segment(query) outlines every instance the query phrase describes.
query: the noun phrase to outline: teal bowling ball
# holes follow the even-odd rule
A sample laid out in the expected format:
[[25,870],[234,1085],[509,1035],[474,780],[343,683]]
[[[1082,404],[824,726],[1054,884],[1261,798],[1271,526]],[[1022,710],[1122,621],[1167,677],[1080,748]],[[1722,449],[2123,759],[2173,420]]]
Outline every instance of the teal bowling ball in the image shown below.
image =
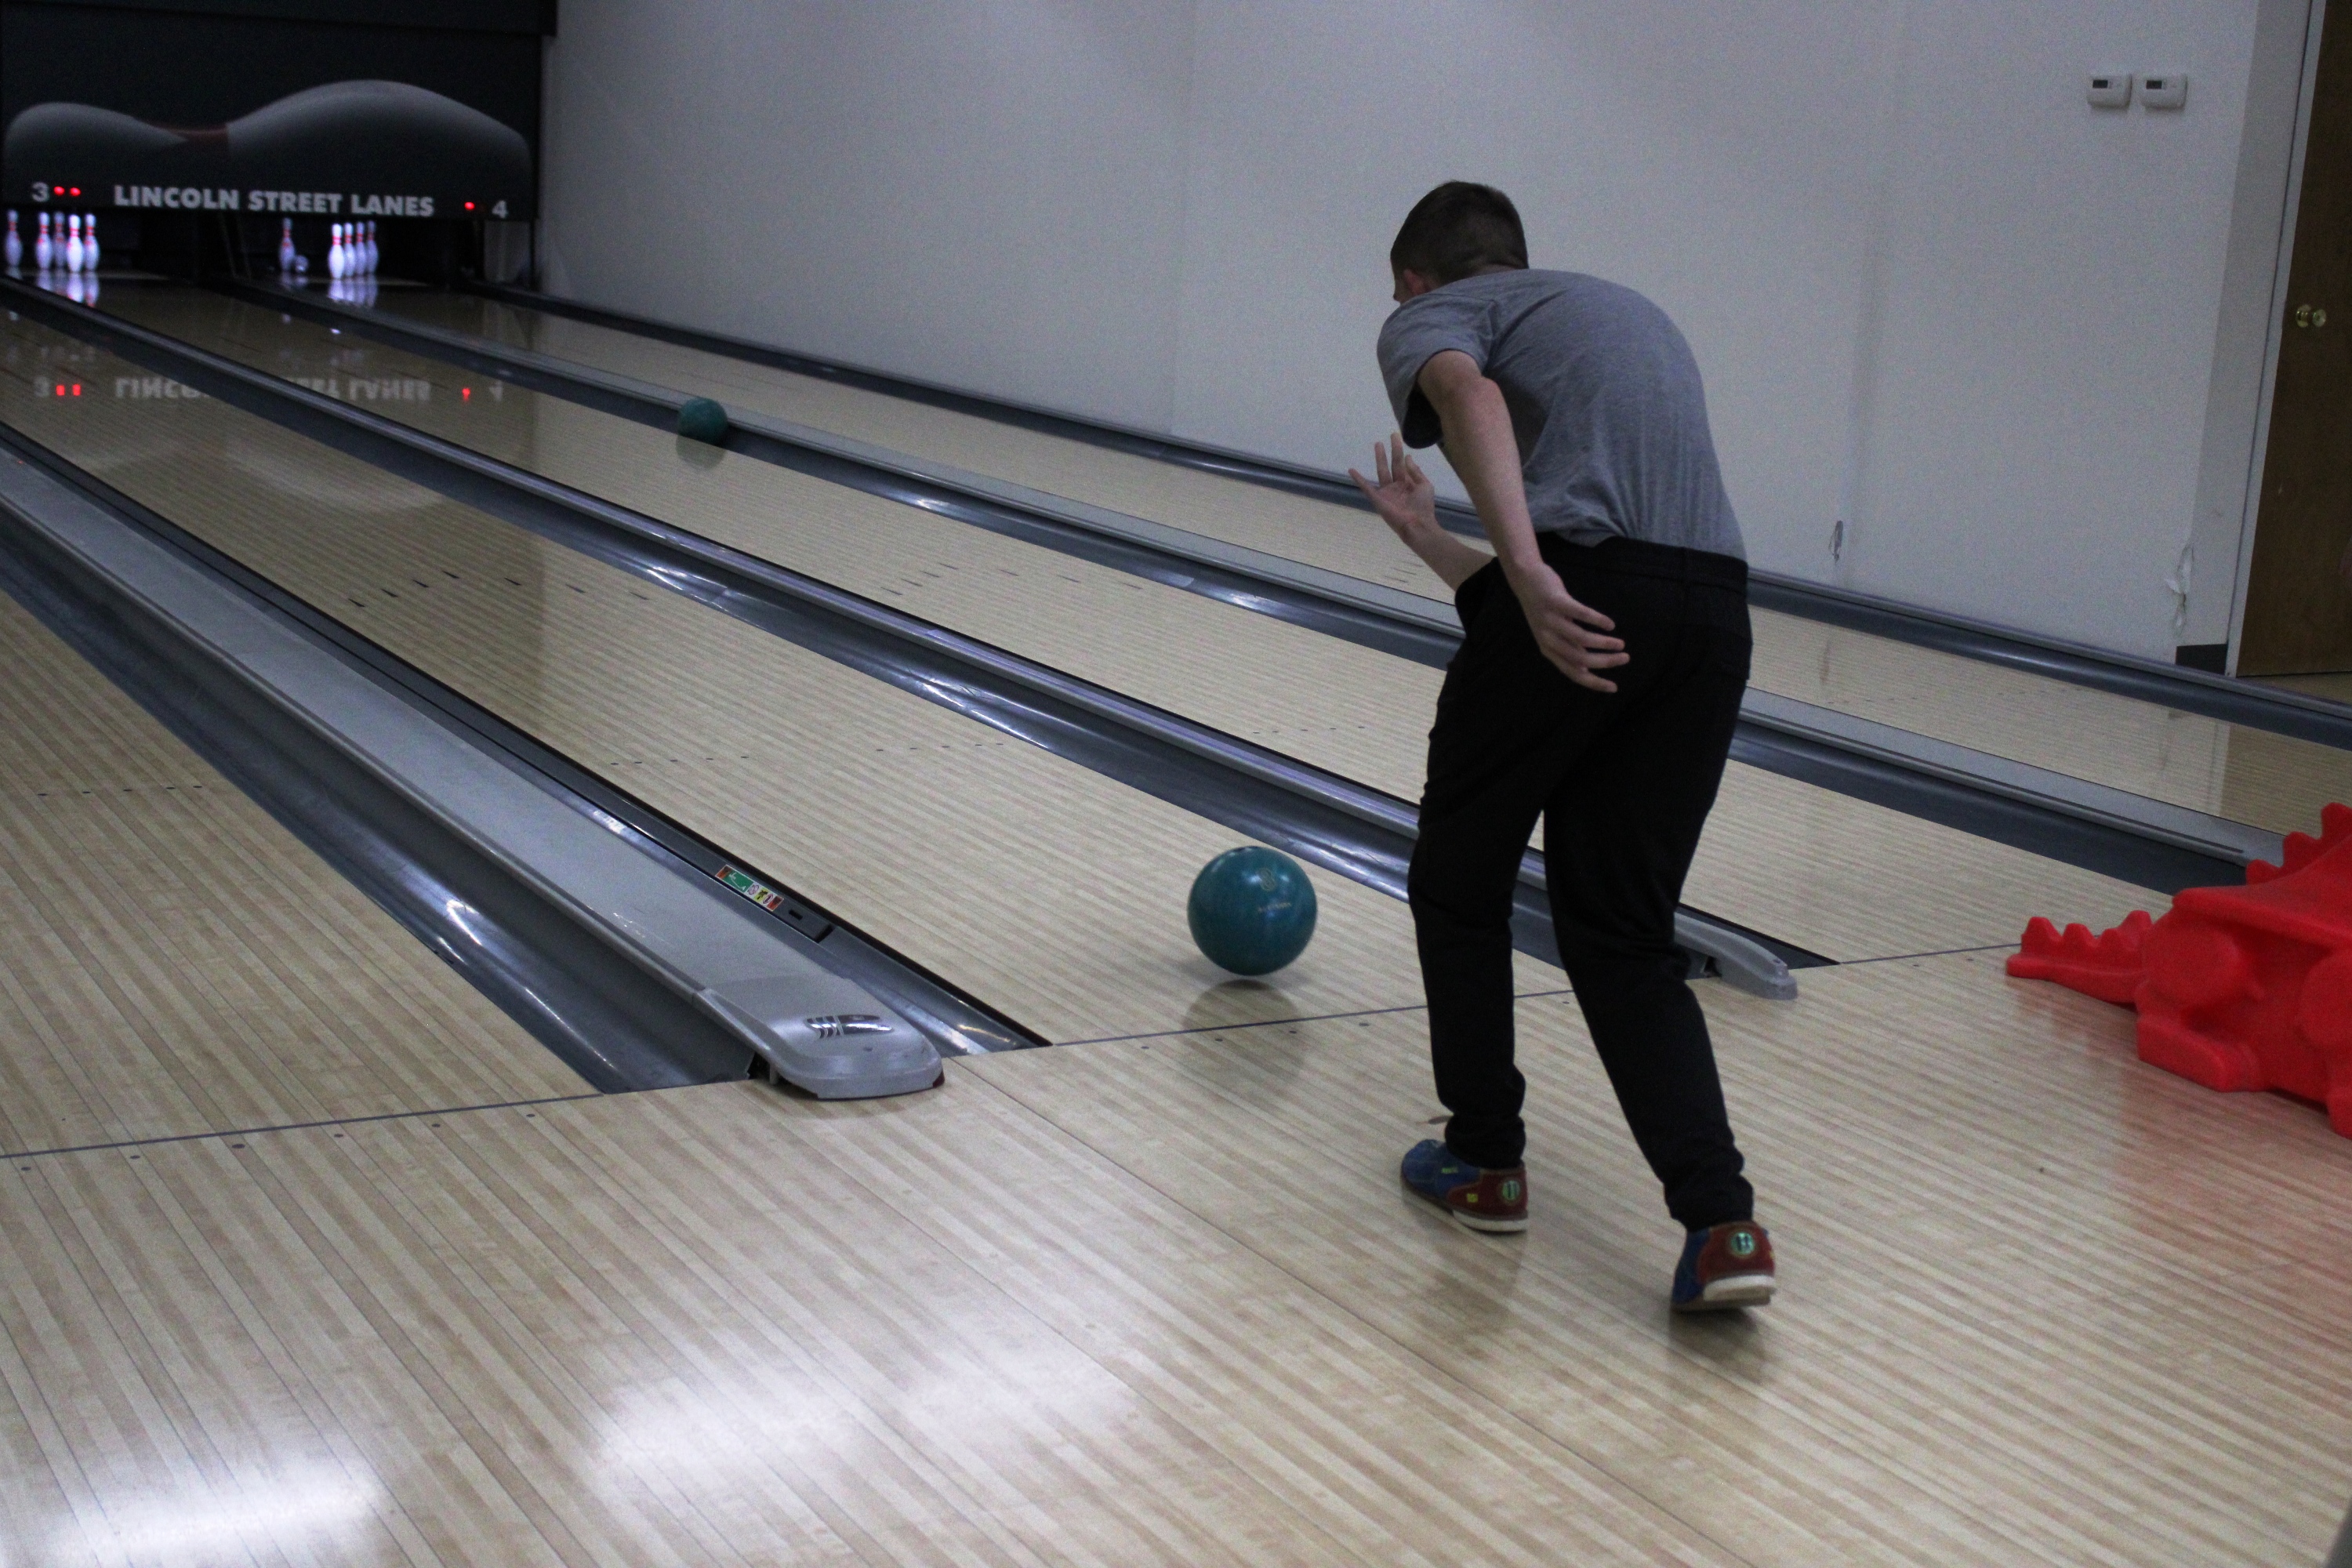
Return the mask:
[[693,397],[685,402],[678,410],[677,427],[679,436],[715,446],[722,441],[729,428],[730,421],[724,407],[716,401],[702,397]]
[[1200,951],[1215,964],[1236,974],[1254,976],[1271,973],[1291,963],[1307,947],[1316,927],[1318,906],[1314,888],[1305,870],[1291,858],[1267,848],[1245,847],[1226,851],[1209,861],[1195,877],[1188,902],[1188,924]]

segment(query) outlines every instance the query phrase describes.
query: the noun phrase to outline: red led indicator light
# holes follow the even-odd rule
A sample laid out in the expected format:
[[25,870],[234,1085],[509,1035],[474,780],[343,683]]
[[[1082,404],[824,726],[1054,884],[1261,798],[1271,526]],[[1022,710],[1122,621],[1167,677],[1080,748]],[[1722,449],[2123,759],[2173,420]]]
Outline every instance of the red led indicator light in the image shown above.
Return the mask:
[[469,400],[470,396],[470,387],[461,388],[461,400]]
[[476,204],[471,201],[467,201],[464,205],[466,210],[469,212],[475,210]]
[[79,397],[82,393],[82,385],[79,384],[75,384],[72,388],[72,395]]

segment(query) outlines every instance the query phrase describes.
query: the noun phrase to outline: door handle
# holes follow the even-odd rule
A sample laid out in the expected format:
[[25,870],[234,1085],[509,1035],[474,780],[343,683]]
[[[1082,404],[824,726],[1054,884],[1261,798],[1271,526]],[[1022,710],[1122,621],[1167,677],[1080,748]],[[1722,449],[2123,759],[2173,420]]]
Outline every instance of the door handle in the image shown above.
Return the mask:
[[2305,304],[2297,308],[2294,313],[2294,321],[2298,328],[2324,328],[2328,319],[2325,309]]

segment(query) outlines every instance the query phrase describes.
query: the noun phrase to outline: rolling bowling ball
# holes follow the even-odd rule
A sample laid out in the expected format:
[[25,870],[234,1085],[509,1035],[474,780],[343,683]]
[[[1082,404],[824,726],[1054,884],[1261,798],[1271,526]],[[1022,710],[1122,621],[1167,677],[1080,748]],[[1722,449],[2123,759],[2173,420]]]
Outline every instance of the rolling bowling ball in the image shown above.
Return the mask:
[[1187,903],[1190,929],[1202,952],[1218,966],[1241,975],[1264,975],[1289,964],[1305,950],[1314,931],[1318,911],[1315,890],[1305,870],[1292,858],[1266,847],[1244,847],[1226,851],[1209,861],[1197,875]]
[[709,398],[693,397],[680,406],[677,416],[677,434],[688,438],[715,445],[722,441],[729,427],[729,419],[723,405]]

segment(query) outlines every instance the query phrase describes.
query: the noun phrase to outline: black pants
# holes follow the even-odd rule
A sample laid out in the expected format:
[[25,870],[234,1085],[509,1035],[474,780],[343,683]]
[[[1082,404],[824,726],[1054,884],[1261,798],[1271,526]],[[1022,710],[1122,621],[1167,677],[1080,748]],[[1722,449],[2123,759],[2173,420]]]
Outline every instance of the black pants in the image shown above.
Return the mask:
[[1751,650],[1744,563],[1728,557],[1621,539],[1586,547],[1545,534],[1541,550],[1577,599],[1613,618],[1631,661],[1606,674],[1620,689],[1607,695],[1575,686],[1544,658],[1498,566],[1485,567],[1456,594],[1466,638],[1449,667],[1437,708],[1409,889],[1427,996],[1437,1093],[1450,1112],[1445,1141],[1457,1158],[1491,1169],[1522,1162],[1524,1079],[1514,1064],[1514,984],[1509,920],[1518,864],[1539,814],[1545,820],[1550,900],[1564,966],[1636,1142],[1663,1184],[1670,1214],[1690,1228],[1751,1216],[1752,1196],[1727,1115],[1707,1029],[1672,931],[1682,885],[1723,775]]

